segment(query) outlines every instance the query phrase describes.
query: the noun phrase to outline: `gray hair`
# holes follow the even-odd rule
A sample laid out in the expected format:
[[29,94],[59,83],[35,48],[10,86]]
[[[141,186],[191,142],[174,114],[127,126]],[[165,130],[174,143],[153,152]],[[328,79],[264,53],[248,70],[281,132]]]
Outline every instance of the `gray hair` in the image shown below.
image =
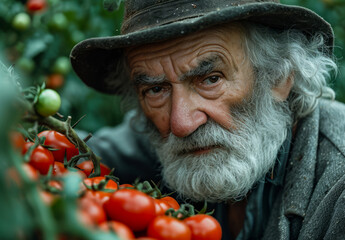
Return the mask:
[[284,31],[279,31],[263,26],[251,23],[242,24],[242,28],[245,34],[244,47],[254,69],[257,78],[261,81],[267,81],[272,87],[276,86],[281,82],[292,76],[294,80],[294,84],[291,91],[288,99],[290,109],[294,115],[295,120],[304,117],[314,110],[320,97],[325,98],[334,99],[335,95],[334,91],[326,85],[332,71],[336,73],[337,69],[336,62],[326,53],[330,50],[325,48],[325,38],[321,33],[308,38],[305,34],[300,31],[292,29]]

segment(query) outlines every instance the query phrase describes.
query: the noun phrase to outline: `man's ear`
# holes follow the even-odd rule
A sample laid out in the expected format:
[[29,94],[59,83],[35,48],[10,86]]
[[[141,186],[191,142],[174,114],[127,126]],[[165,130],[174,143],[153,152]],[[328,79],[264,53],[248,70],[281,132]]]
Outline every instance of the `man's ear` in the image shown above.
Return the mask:
[[283,81],[281,82],[276,86],[272,88],[272,93],[274,98],[278,101],[285,101],[288,97],[293,86],[294,82],[294,75],[292,72],[289,77]]

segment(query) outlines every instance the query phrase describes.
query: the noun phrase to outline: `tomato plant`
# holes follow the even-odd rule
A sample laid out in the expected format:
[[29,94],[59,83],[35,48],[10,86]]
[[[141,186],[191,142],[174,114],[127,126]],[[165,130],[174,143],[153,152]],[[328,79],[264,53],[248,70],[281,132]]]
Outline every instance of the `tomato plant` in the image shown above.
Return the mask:
[[103,223],[99,226],[101,230],[108,231],[113,231],[119,236],[121,240],[131,240],[135,238],[134,234],[130,228],[124,224],[120,222],[116,221],[108,221]]
[[[48,173],[50,166],[53,166],[54,162],[54,158],[52,153],[47,149],[39,145],[33,151],[30,156],[29,163],[31,165],[35,168],[42,174],[44,175]],[[25,142],[22,152],[22,154],[24,154],[28,151],[30,147],[34,145],[34,143],[32,142],[27,142],[26,144]]]
[[149,225],[147,231],[147,236],[157,238],[161,240],[191,240],[191,231],[187,225],[182,221],[170,216],[157,216]]
[[51,130],[47,130],[39,133],[38,136],[40,138],[44,136],[46,138],[44,144],[53,148],[57,150],[52,151],[55,161],[64,162],[65,153],[66,153],[67,161],[69,161],[72,157],[77,155],[79,154],[79,150],[68,140],[66,136],[56,131]]
[[106,211],[109,217],[113,220],[119,221],[125,224],[130,227],[134,231],[139,231],[144,230],[155,216],[155,206],[153,198],[144,193],[134,189],[120,189],[111,195],[109,199],[104,205]]
[[27,9],[31,12],[35,12],[45,9],[47,4],[46,1],[47,0],[28,0],[26,4]]
[[220,240],[222,236],[222,231],[221,227],[219,223],[216,219],[209,215],[203,214],[198,214],[196,215],[190,216],[183,220],[187,226],[191,229],[192,235],[192,240]]
[[40,116],[47,117],[53,115],[58,111],[61,105],[61,100],[60,96],[55,90],[49,89],[45,89],[39,94],[38,99],[35,105],[35,109]]
[[[94,168],[94,166],[92,160],[86,160],[76,166],[80,169],[88,176],[93,172]],[[109,167],[102,163],[100,163],[100,167],[101,171],[100,176],[104,176],[109,174],[111,170]]]

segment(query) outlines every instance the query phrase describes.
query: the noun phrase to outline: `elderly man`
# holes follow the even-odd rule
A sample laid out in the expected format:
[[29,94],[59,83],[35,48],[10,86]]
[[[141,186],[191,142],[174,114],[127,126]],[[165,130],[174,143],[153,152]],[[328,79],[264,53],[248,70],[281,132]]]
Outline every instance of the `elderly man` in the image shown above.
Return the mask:
[[86,84],[100,91],[123,96],[125,104],[133,106],[136,110],[119,128],[101,130],[89,144],[108,164],[116,167],[121,180],[130,181],[132,176],[158,180],[162,177],[164,184],[170,189],[177,192],[182,199],[189,199],[197,202],[206,200],[214,204],[215,215],[223,226],[223,239],[345,239],[345,183],[345,139],[342,135],[345,131],[345,107],[334,100],[334,92],[327,85],[326,81],[332,71],[337,69],[332,57],[333,35],[331,27],[319,16],[305,8],[283,5],[274,0],[197,0],[156,1],[152,0],[128,0],[121,35],[112,37],[88,39],[77,45],[71,53],[72,64],[76,72]]

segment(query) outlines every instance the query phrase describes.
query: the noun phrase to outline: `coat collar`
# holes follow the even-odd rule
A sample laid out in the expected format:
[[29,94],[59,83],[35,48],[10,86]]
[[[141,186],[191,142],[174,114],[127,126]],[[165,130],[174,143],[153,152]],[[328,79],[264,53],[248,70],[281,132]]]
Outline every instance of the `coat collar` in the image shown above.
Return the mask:
[[297,215],[304,218],[312,194],[316,163],[319,131],[319,125],[320,111],[319,104],[312,113],[299,122],[294,140],[291,147],[291,153],[289,161],[287,165],[285,183],[283,190],[282,202],[283,212],[285,216],[292,215]]

